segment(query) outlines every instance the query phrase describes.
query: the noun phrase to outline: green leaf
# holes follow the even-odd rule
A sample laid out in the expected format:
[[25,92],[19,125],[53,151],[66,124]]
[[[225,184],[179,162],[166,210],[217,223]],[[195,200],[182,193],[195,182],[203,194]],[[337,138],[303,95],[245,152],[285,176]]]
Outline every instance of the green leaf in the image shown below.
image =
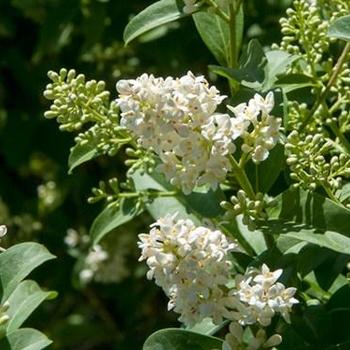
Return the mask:
[[23,323],[40,304],[46,299],[54,297],[57,294],[53,292],[46,292],[40,289],[40,288],[36,282],[29,280],[20,283],[11,295],[8,300],[10,306],[8,312],[6,313],[10,316],[10,320],[7,326],[7,333],[11,333],[20,327]]
[[310,227],[322,230],[334,231],[344,235],[350,237],[350,210],[317,193],[300,190],[289,189],[276,197],[276,207],[269,211],[271,219],[277,219],[283,222],[284,221],[299,223],[307,225]]
[[286,93],[307,87],[310,87],[317,86],[317,84],[313,79],[313,78],[303,74],[291,74],[282,77],[278,79],[275,83],[275,87],[280,87]]
[[314,229],[308,229],[304,228],[297,231],[290,231],[282,235],[287,237],[294,238],[297,240],[310,243],[317,245],[321,247],[327,248],[337,252],[346,254],[350,254],[350,238],[336,232],[330,231],[325,231],[321,233],[317,233]]
[[168,214],[178,213],[178,218],[189,218],[197,224],[201,223],[202,218],[208,218],[215,217],[223,213],[219,203],[221,200],[219,191],[215,192],[211,191],[205,192],[194,192],[187,196],[183,195],[180,191],[170,185],[162,175],[155,172],[150,174],[137,171],[130,175],[130,176],[134,182],[136,190],[141,191],[147,190],[166,191],[178,191],[177,196],[157,197],[150,202],[146,204],[147,209],[154,218],[157,219]]
[[277,179],[280,173],[284,166],[285,162],[284,148],[281,144],[277,144],[270,152],[268,159],[258,165],[250,163],[250,168],[249,168],[251,176],[250,176],[253,184],[256,184],[259,192],[266,193],[270,190]]
[[97,149],[96,146],[90,143],[88,143],[84,145],[77,144],[71,149],[68,161],[69,170],[68,173],[71,174],[73,170],[73,169],[86,162],[100,155],[100,153]]
[[240,232],[245,239],[253,249],[255,253],[259,255],[267,249],[266,243],[262,231],[258,230],[251,231],[247,226],[242,223],[242,215],[240,215],[236,217],[237,226]]
[[0,279],[3,293],[2,298],[2,302],[6,301],[10,295],[21,281],[34,269],[46,261],[53,259],[54,255],[50,254],[44,246],[33,242],[28,242],[15,245],[4,252],[0,254]]
[[204,320],[191,327],[186,328],[186,330],[197,333],[205,335],[212,335],[214,334],[224,327],[227,323],[226,321],[219,325],[216,325],[213,323],[211,318],[205,318]]
[[349,15],[338,18],[330,25],[328,32],[328,36],[332,38],[335,38],[340,39],[346,41],[350,41],[350,15]]
[[124,35],[123,37],[126,44],[130,43],[133,40],[143,34],[149,31],[167,23],[177,20],[188,15],[181,11],[184,5],[182,1],[178,0],[161,0],[156,2],[149,6],[130,20],[124,31]]
[[209,69],[213,72],[217,74],[225,77],[231,80],[237,81],[246,87],[257,90],[261,90],[263,83],[265,79],[265,68],[267,63],[267,59],[263,50],[259,42],[255,38],[249,42],[249,43],[246,49],[242,55],[240,59],[239,65],[239,69],[228,68],[219,66],[209,66]]
[[222,341],[218,338],[207,336],[192,332],[184,330],[174,329],[166,329],[155,332],[146,340],[142,350],[203,350],[222,349]]
[[48,339],[45,335],[38,331],[34,329],[28,328],[24,328],[15,331],[8,334],[6,338],[2,339],[0,342],[0,346],[1,350],[40,350],[45,348],[53,342]]
[[267,59],[267,63],[265,69],[265,79],[263,85],[263,91],[268,91],[274,87],[276,88],[275,83],[279,76],[285,74],[288,67],[295,61],[301,57],[289,54],[283,51],[277,50],[273,50],[265,53]]
[[130,221],[135,217],[140,214],[140,210],[138,210],[136,200],[131,198],[129,199],[121,199],[118,207],[114,206],[107,206],[95,219],[91,227],[90,232],[90,237],[95,245],[111,231],[116,228]]
[[[230,24],[215,14],[202,11],[196,13],[192,16],[199,34],[206,45],[219,63],[224,66],[229,65],[231,52],[230,45]],[[241,45],[243,33],[243,26],[244,18],[242,5],[236,16],[235,23],[236,29],[236,36],[237,40],[236,45],[238,51]]]

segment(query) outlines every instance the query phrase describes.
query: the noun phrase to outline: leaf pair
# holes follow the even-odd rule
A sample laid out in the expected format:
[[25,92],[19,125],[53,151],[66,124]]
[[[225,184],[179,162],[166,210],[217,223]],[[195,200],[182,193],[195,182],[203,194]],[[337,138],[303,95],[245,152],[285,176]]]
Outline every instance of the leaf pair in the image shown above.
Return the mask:
[[1,350],[40,350],[52,343],[45,335],[34,329],[26,328],[20,329],[21,325],[42,302],[47,299],[54,298],[57,293],[42,291],[36,282],[29,280],[22,281],[30,272],[43,263],[54,258],[54,256],[48,252],[44,246],[36,243],[21,243],[10,248],[6,251],[0,254],[0,279],[2,294],[1,303],[8,302],[10,306],[6,313],[10,318],[9,322],[0,328],[0,346]]

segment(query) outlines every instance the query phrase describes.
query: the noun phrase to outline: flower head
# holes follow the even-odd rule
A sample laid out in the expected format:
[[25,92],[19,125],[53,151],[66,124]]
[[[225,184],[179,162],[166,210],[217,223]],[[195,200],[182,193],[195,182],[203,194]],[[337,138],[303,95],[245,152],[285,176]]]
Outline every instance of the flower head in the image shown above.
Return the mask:
[[154,278],[157,285],[161,286],[170,299],[168,307],[181,315],[179,320],[189,325],[194,324],[207,317],[212,317],[215,323],[220,323],[228,314],[226,303],[228,299],[222,288],[229,280],[231,264],[228,258],[228,253],[236,248],[235,244],[228,241],[226,237],[219,230],[212,230],[206,227],[198,227],[190,220],[176,219],[176,215],[168,215],[152,225],[150,233],[139,235],[140,240],[138,244],[142,251],[140,260],[146,260],[149,270],[146,276],[150,279]]

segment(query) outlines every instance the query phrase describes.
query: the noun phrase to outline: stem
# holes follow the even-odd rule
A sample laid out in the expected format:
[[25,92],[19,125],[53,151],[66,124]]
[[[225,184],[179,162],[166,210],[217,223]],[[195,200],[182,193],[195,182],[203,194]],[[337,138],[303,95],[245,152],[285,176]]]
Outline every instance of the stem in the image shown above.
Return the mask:
[[255,193],[249,179],[248,178],[245,172],[239,165],[233,156],[232,155],[229,157],[230,163],[236,176],[236,178],[238,182],[241,187],[247,194],[251,199],[255,199]]
[[223,11],[222,10],[214,0],[206,0],[206,2],[209,6],[213,8],[216,14],[218,15],[224,20],[229,23],[230,21],[230,17]]
[[337,199],[333,193],[329,188],[327,185],[328,184],[322,184],[322,186],[331,200],[332,200],[336,203],[342,206],[344,205]]
[[229,6],[229,19],[230,39],[230,67],[235,68],[237,67],[237,45],[236,24],[236,9],[234,5],[233,1],[230,1]]
[[140,196],[141,195],[151,196],[156,197],[163,197],[174,196],[178,194],[178,192],[176,191],[151,191],[153,192],[147,191],[143,191],[145,192],[129,192],[119,193],[115,196],[118,198],[135,198]]
[[342,132],[341,132],[336,124],[337,123],[332,122],[330,125],[330,127],[332,131],[336,136],[339,140],[339,141],[343,146],[348,154],[350,154],[350,144],[349,142]]
[[330,90],[336,82],[337,78],[341,71],[348,55],[350,51],[350,43],[347,43],[344,48],[342,53],[334,67],[333,71],[326,87],[322,93],[320,94],[312,108],[309,114],[301,125],[300,130],[301,131],[304,129],[319,107],[327,96]]

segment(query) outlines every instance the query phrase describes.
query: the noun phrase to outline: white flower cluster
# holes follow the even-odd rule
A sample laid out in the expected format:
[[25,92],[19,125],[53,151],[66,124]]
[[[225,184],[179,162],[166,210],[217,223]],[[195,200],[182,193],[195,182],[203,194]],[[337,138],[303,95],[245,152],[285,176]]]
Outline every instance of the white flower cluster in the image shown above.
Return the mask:
[[232,322],[229,327],[229,333],[225,337],[225,339],[223,343],[222,350],[234,350],[238,349],[253,350],[265,349],[272,348],[278,345],[282,342],[282,337],[277,334],[272,335],[271,337],[267,338],[266,332],[262,329],[258,330],[255,336],[250,339],[247,345],[244,338],[244,328],[236,322]]
[[153,150],[159,157],[162,162],[159,168],[173,185],[182,188],[183,192],[189,194],[196,185],[210,184],[215,189],[219,183],[225,179],[227,173],[231,168],[227,155],[235,151],[235,147],[232,141],[241,135],[237,120],[226,114],[216,114],[215,111],[224,98],[214,86],[210,86],[203,76],[196,77],[189,71],[185,76],[175,79],[171,77],[164,79],[145,74],[134,80],[122,80],[117,83],[117,90],[119,94],[117,102],[121,110],[121,125],[132,131],[143,148]]
[[235,107],[227,106],[236,116],[236,125],[240,125],[241,136],[243,140],[242,151],[246,153],[251,153],[252,160],[256,163],[262,162],[267,159],[269,152],[277,143],[279,139],[279,130],[281,126],[281,119],[270,115],[270,113],[274,107],[274,95],[270,91],[264,99],[260,94],[256,94],[248,103],[242,103]]
[[281,283],[277,281],[283,272],[281,268],[271,273],[267,266],[263,264],[261,272],[252,271],[244,276],[237,276],[235,289],[229,293],[235,297],[235,308],[237,311],[233,313],[233,318],[243,325],[248,325],[258,323],[264,327],[270,325],[272,317],[279,312],[286,321],[290,322],[289,314],[294,304],[298,303],[298,299],[293,298],[297,288],[287,288]]
[[223,233],[217,230],[213,231],[205,227],[196,227],[191,220],[176,220],[176,215],[168,215],[153,224],[149,234],[140,234],[138,244],[142,251],[140,260],[145,260],[150,269],[147,274],[148,279],[154,278],[157,285],[159,285],[170,298],[168,309],[172,309],[181,315],[179,320],[188,325],[192,325],[210,316],[215,323],[220,323],[228,314],[226,302],[229,298],[225,294],[222,287],[229,281],[231,264],[228,258],[228,253],[236,248],[235,244],[228,241]]
[[85,283],[86,283],[90,282],[93,278],[95,273],[98,271],[101,264],[102,263],[108,259],[108,253],[99,245],[95,245],[92,249],[88,254],[85,260],[85,265],[84,269],[80,271],[79,276],[81,281]]

